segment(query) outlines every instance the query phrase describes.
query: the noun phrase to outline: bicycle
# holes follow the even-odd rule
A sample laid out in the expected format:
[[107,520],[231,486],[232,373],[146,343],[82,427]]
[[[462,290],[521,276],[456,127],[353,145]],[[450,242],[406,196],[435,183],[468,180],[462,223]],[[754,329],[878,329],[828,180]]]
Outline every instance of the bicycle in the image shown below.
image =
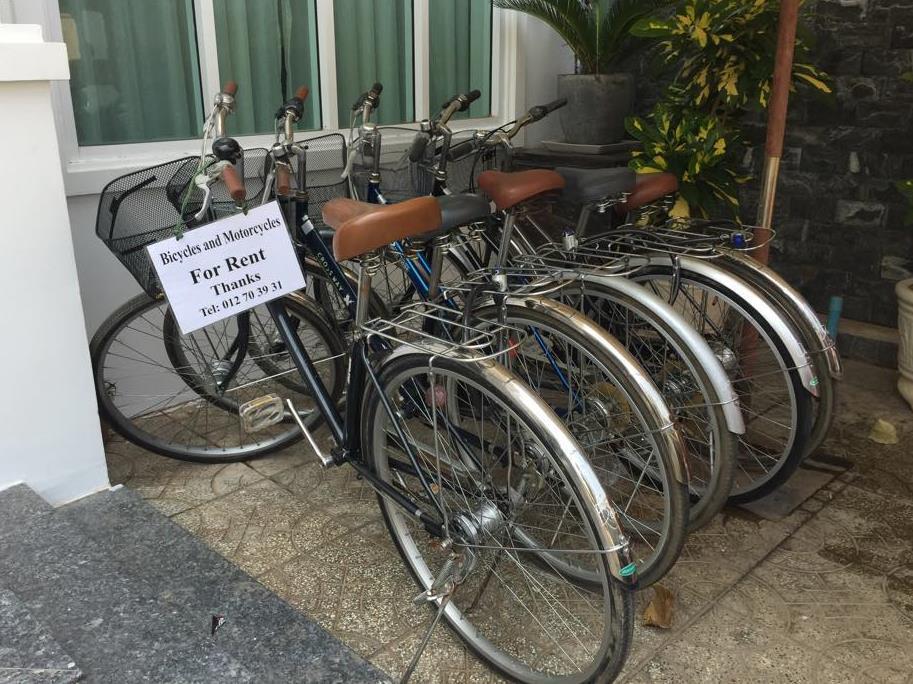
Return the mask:
[[[344,348],[350,360],[345,380],[345,408],[342,412],[299,334],[289,297],[272,300],[264,305],[301,383],[338,445],[328,454],[312,443],[325,467],[351,465],[376,491],[391,537],[423,591],[415,601],[429,604],[436,611],[429,630],[442,618],[491,666],[520,681],[588,681],[614,678],[625,660],[632,632],[633,605],[630,589],[636,574],[614,510],[576,442],[547,405],[496,359],[508,357],[515,345],[502,342],[522,332],[501,327],[493,331],[466,327],[458,344],[428,337],[420,321],[435,313],[417,306],[392,319],[369,319],[369,290],[387,237],[402,239],[441,228],[440,210],[435,199],[424,198],[357,217],[339,228],[333,240],[336,260],[360,258],[362,267],[355,290],[334,260],[330,279],[340,298],[353,308],[353,328]],[[286,385],[278,384],[273,402],[285,408],[271,415],[276,424],[292,421],[309,441],[313,437]],[[224,182],[237,202],[244,202],[238,181],[245,176],[230,162],[201,180],[211,189]],[[306,215],[290,222],[300,242],[327,247]],[[527,623],[522,642],[512,641],[508,624]],[[543,594],[551,597],[546,606],[536,603]],[[213,198],[207,192],[201,212]]]
[[[660,395],[632,358],[611,338],[573,310],[553,302],[546,302],[534,292],[517,291],[494,307],[484,302],[499,295],[490,287],[484,292],[484,273],[473,288],[483,285],[483,304],[465,302],[469,285],[462,284],[463,293],[443,273],[444,256],[452,247],[450,238],[443,241],[425,241],[424,245],[394,243],[392,249],[403,258],[403,280],[407,283],[397,307],[416,297],[435,300],[436,292],[454,310],[471,309],[474,320],[495,320],[529,330],[531,342],[519,350],[514,369],[566,417],[613,498],[629,502],[620,512],[634,539],[641,587],[661,579],[674,563],[684,543],[687,518],[685,488],[687,477],[682,458],[684,450]],[[477,197],[445,194],[446,172],[443,163],[433,171],[439,202],[447,227],[453,228],[487,218],[490,210],[487,202]],[[367,120],[369,112],[362,115],[369,136],[363,144],[372,150],[365,196],[387,201],[382,185],[380,132]],[[372,206],[349,199],[336,199],[324,206],[324,223],[335,228]],[[422,124],[431,141],[431,131],[445,131],[450,116],[478,95],[472,93],[451,98],[433,124]],[[626,454],[631,475],[618,469],[617,454]]]
[[[624,345],[650,374],[673,412],[687,442],[692,503],[689,513],[689,529],[696,529],[707,523],[727,501],[734,473],[735,438],[745,430],[728,377],[710,348],[673,309],[609,269],[580,271],[566,260],[525,269],[536,278],[549,276],[567,282],[551,296],[574,307],[597,321]],[[498,150],[505,148],[523,127],[544,117],[564,104],[561,100],[532,108],[516,122],[452,145],[446,116],[447,102],[438,118],[423,124],[408,151],[406,173],[399,170],[396,163],[388,163],[399,191],[406,187],[419,194],[425,191],[450,201],[449,179],[456,164],[457,174],[473,183],[483,169],[498,163]],[[461,280],[492,261],[505,247],[476,225],[446,253],[450,282]],[[432,271],[428,259],[418,258],[408,265],[408,284],[403,290],[409,298],[416,292],[423,292],[422,280]],[[381,177],[378,161],[380,155],[374,153],[366,196],[377,196]],[[517,250],[513,236],[525,237],[513,232],[510,249]],[[370,149],[377,150],[377,143],[369,137]],[[415,167],[428,169],[423,177]],[[537,251],[526,243],[528,254]],[[415,178],[428,178],[417,184]],[[483,209],[477,220],[487,213]]]

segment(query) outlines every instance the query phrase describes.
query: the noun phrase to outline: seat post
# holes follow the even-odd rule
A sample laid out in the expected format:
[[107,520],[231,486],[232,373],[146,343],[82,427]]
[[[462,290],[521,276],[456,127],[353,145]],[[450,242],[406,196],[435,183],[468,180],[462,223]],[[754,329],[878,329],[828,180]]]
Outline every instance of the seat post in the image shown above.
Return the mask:
[[593,211],[593,204],[585,204],[581,210],[575,230],[575,234],[578,241],[583,240],[591,216]]
[[500,271],[504,266],[507,260],[508,256],[516,220],[515,210],[511,209],[505,212],[505,220],[503,225],[501,238],[495,266],[497,271]]
[[375,250],[365,254],[362,258],[359,272],[356,308],[356,329],[360,328],[367,321],[371,291],[371,286],[373,277],[379,269],[381,262],[381,254],[379,250]]
[[432,242],[431,271],[429,281],[429,300],[433,302],[437,299],[440,291],[440,284],[443,266],[443,260],[449,248],[450,239],[448,234],[435,238]]

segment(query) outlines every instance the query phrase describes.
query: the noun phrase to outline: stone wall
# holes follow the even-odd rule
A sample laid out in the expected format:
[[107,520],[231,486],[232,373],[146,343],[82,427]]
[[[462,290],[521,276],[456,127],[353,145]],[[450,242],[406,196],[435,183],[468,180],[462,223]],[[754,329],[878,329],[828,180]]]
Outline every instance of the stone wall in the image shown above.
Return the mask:
[[[901,79],[902,74],[913,71],[913,0],[818,0],[808,3],[807,24],[815,36],[815,63],[832,76],[836,94],[828,99],[806,93],[791,98],[790,116],[779,190],[772,264],[804,293],[819,311],[826,311],[830,295],[844,296],[844,317],[889,326],[896,326],[896,303],[893,291],[896,281],[913,273],[913,226],[904,225],[908,206],[893,184],[898,180],[913,177],[913,83]],[[746,166],[756,178],[743,188],[743,216],[749,220],[755,217],[763,148],[757,147],[746,158]],[[763,142],[764,124],[751,125],[751,138]]]

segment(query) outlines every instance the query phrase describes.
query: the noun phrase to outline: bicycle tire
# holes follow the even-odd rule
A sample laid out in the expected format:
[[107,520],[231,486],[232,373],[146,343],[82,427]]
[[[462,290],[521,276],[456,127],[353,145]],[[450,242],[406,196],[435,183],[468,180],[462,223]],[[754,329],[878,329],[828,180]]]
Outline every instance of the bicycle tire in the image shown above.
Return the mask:
[[[667,290],[671,292],[671,283],[691,284],[717,297],[725,306],[727,312],[733,312],[747,322],[757,333],[757,340],[761,340],[777,366],[767,377],[782,376],[785,393],[780,399],[781,406],[788,402],[790,415],[789,436],[785,438],[775,438],[771,441],[783,442],[782,451],[772,468],[757,478],[750,475],[749,468],[753,460],[764,469],[756,454],[761,450],[749,441],[753,437],[752,424],[757,427],[758,440],[762,441],[768,437],[758,425],[763,421],[784,426],[754,410],[756,421],[751,419],[747,399],[750,378],[734,379],[733,384],[741,393],[740,397],[743,413],[749,412],[745,419],[749,431],[738,440],[740,445],[736,477],[729,503],[738,504],[754,501],[774,491],[792,476],[803,460],[814,417],[813,397],[805,390],[798,372],[791,362],[786,346],[769,323],[736,293],[700,274],[687,271],[674,275],[671,267],[662,265],[649,265],[632,275],[631,279],[642,284],[662,282]],[[735,354],[735,344],[728,344],[724,352],[730,355]],[[715,331],[697,330],[706,336]],[[736,354],[735,365],[741,364]]]
[[[291,416],[259,433],[245,433],[236,412],[238,405],[269,392],[262,371],[248,358],[244,361],[244,375],[236,374],[219,399],[201,390],[205,383],[184,381],[190,371],[182,365],[173,366],[174,349],[182,343],[176,326],[165,324],[170,315],[166,300],[142,294],[133,298],[108,317],[93,337],[90,348],[96,394],[102,416],[124,438],[150,451],[176,459],[203,462],[230,462],[255,458],[289,445],[302,437]],[[338,398],[345,376],[342,343],[335,330],[316,307],[303,298],[286,298],[287,305],[314,330],[325,348],[331,375],[328,389]],[[313,425],[321,418],[316,411],[310,411],[305,419]],[[226,319],[222,325],[231,326],[231,319]],[[130,344],[131,340],[142,340],[141,344]],[[118,392],[118,383],[127,391]],[[166,341],[166,325],[171,331]],[[166,429],[174,430],[169,437]]]
[[[529,348],[536,357],[543,343],[557,352],[560,361],[567,370],[564,380],[578,407],[567,411],[565,423],[588,457],[611,500],[628,505],[618,510],[622,525],[628,531],[637,568],[639,588],[645,588],[660,580],[673,566],[680,555],[687,538],[689,507],[687,482],[679,480],[679,473],[686,472],[684,453],[673,450],[679,441],[668,442],[661,437],[671,423],[666,405],[655,406],[642,390],[642,385],[605,349],[613,344],[595,338],[600,335],[610,336],[602,330],[584,330],[554,312],[576,313],[558,302],[550,302],[549,308],[534,307],[530,297],[525,304],[508,303],[480,308],[472,312],[475,321],[489,321],[535,332],[533,336],[509,355],[511,369],[553,408],[563,408],[554,403],[562,400],[562,386],[555,388],[554,372],[539,373],[534,365],[536,361],[522,351]],[[661,497],[664,512],[660,520],[650,517],[651,501]],[[631,470],[630,480],[614,464],[617,458]],[[614,451],[607,451],[599,442],[613,441]],[[650,382],[646,373],[641,371],[641,382]],[[640,481],[645,481],[645,489],[638,494]],[[637,455],[634,459],[623,456],[627,451]],[[655,538],[651,532],[660,525],[659,533]],[[575,369],[580,380],[574,381]],[[653,546],[648,552],[643,546]]]
[[[688,445],[689,489],[692,502],[689,513],[689,531],[694,531],[706,525],[725,505],[730,495],[735,474],[735,459],[737,436],[728,430],[723,401],[706,371],[686,341],[645,301],[591,280],[579,280],[564,287],[552,296],[577,308],[577,304],[584,304],[584,297],[611,304],[610,309],[584,312],[622,343],[651,375],[677,420]],[[661,345],[661,359],[659,363],[646,356],[647,352],[655,353]],[[697,434],[699,420],[706,422],[706,432]],[[606,314],[608,319],[594,318],[594,314]]]
[[[562,575],[537,568],[528,571],[519,559],[524,551],[510,542],[499,545],[498,534],[512,539],[505,524],[486,532],[485,547],[499,549],[493,562],[480,546],[474,568],[489,562],[488,579],[476,584],[475,575],[461,583],[443,613],[447,624],[490,667],[519,682],[573,682],[610,681],[616,677],[626,660],[633,630],[633,592],[611,576],[605,544],[598,508],[586,503],[595,491],[583,488],[571,471],[581,467],[595,477],[575,447],[571,452],[563,441],[561,425],[553,415],[547,421],[548,407],[536,401],[535,395],[504,368],[491,362],[474,363],[414,352],[388,359],[378,371],[379,384],[394,403],[402,396],[398,391],[405,383],[428,377],[430,367],[440,376],[468,384],[472,391],[487,396],[514,417],[516,428],[511,434],[528,436],[541,452],[537,467],[558,479],[560,496],[574,510],[566,517],[579,523],[581,546],[586,545],[594,567],[602,579],[602,593],[582,594],[576,588],[574,611],[561,614],[563,621],[575,621],[575,639],[580,645],[587,637],[576,625],[593,619],[605,622],[585,668],[578,665],[566,676],[534,669],[553,665],[539,632],[548,626],[561,629],[560,620],[539,619],[531,610],[523,614],[524,623],[518,622],[516,606],[534,585],[548,592],[552,583],[562,581]],[[421,522],[382,496],[377,496],[384,520],[393,542],[414,579],[424,591],[433,583],[442,545],[426,541]],[[386,413],[376,387],[370,383],[362,403],[362,449],[367,463],[379,477],[413,494],[401,469],[391,464]],[[477,600],[496,591],[502,584],[506,587],[490,602],[466,605],[457,598],[459,590],[478,588]],[[464,501],[488,501],[482,489],[463,496]],[[506,580],[492,569],[506,555]],[[401,408],[396,410],[401,426],[408,430],[408,417],[401,417]],[[509,633],[498,627],[503,621],[511,625]],[[441,493],[454,488],[442,480]],[[514,565],[523,573],[513,582]],[[512,519],[510,528],[524,523]],[[568,645],[549,634],[556,644]],[[501,515],[513,516],[515,508]],[[521,515],[530,510],[528,501]]]

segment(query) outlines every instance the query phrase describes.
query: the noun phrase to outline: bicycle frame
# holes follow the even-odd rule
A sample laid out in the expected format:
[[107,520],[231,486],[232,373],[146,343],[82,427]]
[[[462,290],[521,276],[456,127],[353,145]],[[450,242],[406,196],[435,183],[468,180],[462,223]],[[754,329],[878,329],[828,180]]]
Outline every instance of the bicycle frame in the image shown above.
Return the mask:
[[[342,416],[330,396],[280,299],[276,299],[266,305],[290,356],[304,383],[309,389],[319,411],[325,420],[338,446],[332,456],[336,466],[347,462],[379,493],[403,508],[412,516],[421,521],[430,534],[443,538],[448,534],[440,523],[430,518],[425,511],[395,488],[378,477],[363,460],[360,440],[361,406],[365,381],[369,380],[379,394],[380,400],[396,431],[400,447],[404,450],[414,471],[422,472],[415,451],[399,425],[396,412],[389,403],[368,356],[369,349],[382,350],[390,348],[382,340],[360,336],[355,340],[348,369],[345,411]],[[295,228],[305,247],[311,251],[322,266],[353,316],[364,316],[357,304],[357,295],[306,214],[306,200],[296,202]],[[425,479],[420,477],[431,502],[437,502]],[[284,210],[288,211],[292,203],[285,203]]]

